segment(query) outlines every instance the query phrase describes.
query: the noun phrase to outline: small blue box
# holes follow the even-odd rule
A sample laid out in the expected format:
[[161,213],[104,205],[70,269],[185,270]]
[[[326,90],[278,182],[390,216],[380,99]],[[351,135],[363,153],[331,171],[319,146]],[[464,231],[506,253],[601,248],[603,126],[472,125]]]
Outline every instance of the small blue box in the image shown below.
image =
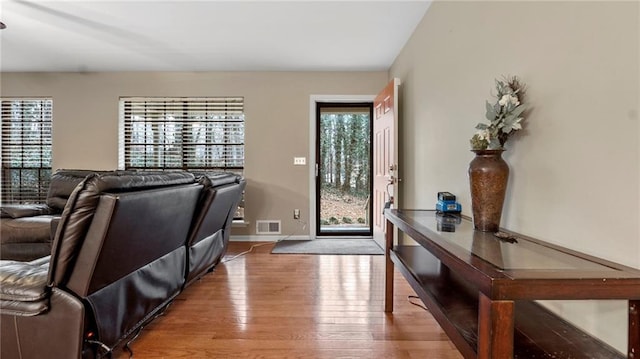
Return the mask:
[[454,200],[455,201],[445,201],[439,200],[436,205],[436,211],[446,213],[460,213],[461,211],[461,205]]

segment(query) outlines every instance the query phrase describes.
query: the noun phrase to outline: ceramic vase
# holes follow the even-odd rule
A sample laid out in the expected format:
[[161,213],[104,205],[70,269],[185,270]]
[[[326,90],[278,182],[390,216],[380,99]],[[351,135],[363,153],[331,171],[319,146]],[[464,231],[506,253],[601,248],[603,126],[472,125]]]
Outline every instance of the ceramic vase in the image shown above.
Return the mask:
[[468,172],[470,184],[474,229],[485,232],[497,232],[499,228],[509,174],[509,167],[502,157],[503,150],[472,150],[477,155],[470,163]]

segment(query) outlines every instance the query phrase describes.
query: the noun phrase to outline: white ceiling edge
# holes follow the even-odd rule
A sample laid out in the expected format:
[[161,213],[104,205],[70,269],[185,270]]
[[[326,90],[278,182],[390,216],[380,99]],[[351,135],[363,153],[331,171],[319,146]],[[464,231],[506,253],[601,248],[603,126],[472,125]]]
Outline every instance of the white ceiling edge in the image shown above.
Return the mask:
[[387,71],[429,8],[430,1],[275,1],[265,0],[243,1],[106,0],[100,1],[0,0],[0,20],[8,26],[0,32],[0,72],[98,72],[121,71]]

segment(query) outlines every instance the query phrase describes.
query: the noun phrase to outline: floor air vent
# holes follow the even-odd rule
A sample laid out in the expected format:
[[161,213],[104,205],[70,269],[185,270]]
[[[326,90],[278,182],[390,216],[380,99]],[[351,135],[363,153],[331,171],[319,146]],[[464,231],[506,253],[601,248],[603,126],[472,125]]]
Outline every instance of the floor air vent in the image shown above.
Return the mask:
[[271,220],[257,220],[256,223],[256,234],[281,234],[281,221]]

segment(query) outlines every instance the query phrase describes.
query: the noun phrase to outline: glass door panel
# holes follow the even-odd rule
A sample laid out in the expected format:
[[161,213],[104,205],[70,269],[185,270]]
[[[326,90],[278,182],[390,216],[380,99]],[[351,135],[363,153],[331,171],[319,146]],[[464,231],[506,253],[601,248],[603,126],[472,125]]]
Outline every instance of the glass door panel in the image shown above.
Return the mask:
[[372,188],[371,135],[372,103],[317,103],[317,137],[316,150],[317,166],[316,187],[317,205],[316,232],[317,236],[372,236],[371,194]]

